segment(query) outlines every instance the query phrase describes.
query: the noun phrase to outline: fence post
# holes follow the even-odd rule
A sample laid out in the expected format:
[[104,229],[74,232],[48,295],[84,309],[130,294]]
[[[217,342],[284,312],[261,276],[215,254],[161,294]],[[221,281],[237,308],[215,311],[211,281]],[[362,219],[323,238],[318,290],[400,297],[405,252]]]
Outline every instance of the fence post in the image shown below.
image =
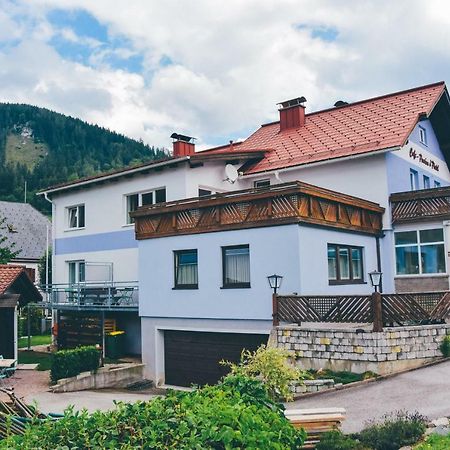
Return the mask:
[[383,331],[382,305],[382,297],[380,292],[373,292],[372,295],[372,299],[373,321],[373,331],[375,332],[379,332]]
[[273,326],[277,326],[279,325],[278,308],[278,295],[275,293],[273,293],[272,297],[272,301],[273,315],[272,313],[273,321]]

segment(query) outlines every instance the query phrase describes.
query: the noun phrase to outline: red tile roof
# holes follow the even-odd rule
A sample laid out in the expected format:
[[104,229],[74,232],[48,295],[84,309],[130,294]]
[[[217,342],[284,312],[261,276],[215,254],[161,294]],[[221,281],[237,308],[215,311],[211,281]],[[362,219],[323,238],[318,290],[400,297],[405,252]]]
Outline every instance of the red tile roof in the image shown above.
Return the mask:
[[433,84],[354,103],[348,105],[307,114],[305,126],[280,131],[279,121],[261,127],[239,146],[239,152],[253,150],[271,150],[260,160],[246,169],[247,174],[279,169],[321,161],[372,152],[404,145],[421,114],[430,114],[445,89],[445,82]]
[[4,294],[7,289],[11,286],[21,273],[25,271],[24,267],[20,266],[8,265],[3,265],[3,263],[0,267],[0,295]]

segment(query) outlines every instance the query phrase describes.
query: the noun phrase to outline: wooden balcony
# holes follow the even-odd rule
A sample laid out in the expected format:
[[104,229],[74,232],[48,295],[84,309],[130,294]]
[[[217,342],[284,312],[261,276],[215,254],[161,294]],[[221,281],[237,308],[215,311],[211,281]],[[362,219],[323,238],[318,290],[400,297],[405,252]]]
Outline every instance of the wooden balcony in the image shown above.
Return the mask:
[[403,223],[420,220],[433,219],[443,220],[450,219],[450,187],[442,187],[416,191],[412,191],[392,194],[390,198],[393,223]]
[[135,219],[136,238],[140,240],[160,237],[252,228],[290,224],[303,223],[336,228],[376,235],[381,234],[383,208],[374,203],[300,182],[292,182],[268,187],[229,192],[200,198],[192,198],[155,205],[143,207],[132,214]]

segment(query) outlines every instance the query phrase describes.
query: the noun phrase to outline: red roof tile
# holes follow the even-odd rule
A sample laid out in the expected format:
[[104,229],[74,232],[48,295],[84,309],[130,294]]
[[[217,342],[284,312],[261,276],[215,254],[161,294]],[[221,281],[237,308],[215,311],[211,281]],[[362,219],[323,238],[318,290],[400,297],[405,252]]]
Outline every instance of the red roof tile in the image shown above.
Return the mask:
[[239,152],[253,150],[272,150],[262,159],[245,170],[247,174],[279,169],[321,161],[373,152],[403,145],[417,122],[421,113],[430,114],[445,89],[445,82],[433,84],[354,103],[348,105],[307,114],[305,125],[297,128],[280,131],[279,121],[264,125],[239,146]]
[[1,264],[0,267],[0,295],[4,294],[6,290],[10,287],[20,274],[25,270],[23,266],[5,265]]

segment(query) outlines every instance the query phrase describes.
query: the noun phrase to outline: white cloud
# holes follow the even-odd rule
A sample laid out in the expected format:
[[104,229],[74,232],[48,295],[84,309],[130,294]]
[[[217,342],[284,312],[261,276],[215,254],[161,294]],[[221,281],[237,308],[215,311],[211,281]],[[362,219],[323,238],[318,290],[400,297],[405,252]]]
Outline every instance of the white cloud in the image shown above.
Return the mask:
[[[14,8],[21,8],[21,14],[7,12],[12,8],[0,8],[0,99],[39,104],[101,124],[156,145],[168,145],[170,132],[179,131],[199,137],[199,143],[211,142],[215,136],[234,138],[266,121],[277,119],[275,102],[299,95],[307,97],[309,110],[330,106],[339,98],[350,101],[448,78],[450,67],[450,41],[449,37],[450,5],[444,0],[432,0],[425,3],[415,0],[355,2],[351,0],[337,2],[330,0],[231,0],[198,0],[194,2],[145,0],[114,2],[107,0],[36,0],[32,2],[24,0]],[[45,13],[51,9],[85,9],[107,28],[110,37],[124,37],[131,44],[115,49],[96,48],[95,39],[78,36],[75,29],[57,29],[46,21]],[[64,38],[93,48],[87,67],[64,59],[52,49],[49,41],[60,33]],[[107,66],[108,57],[114,52],[124,58],[138,54],[144,57],[142,74],[134,74]],[[317,28],[337,31],[337,39],[329,42],[311,34]],[[24,40],[19,47],[2,49],[1,44],[11,32]],[[160,64],[162,57],[173,64]]]

